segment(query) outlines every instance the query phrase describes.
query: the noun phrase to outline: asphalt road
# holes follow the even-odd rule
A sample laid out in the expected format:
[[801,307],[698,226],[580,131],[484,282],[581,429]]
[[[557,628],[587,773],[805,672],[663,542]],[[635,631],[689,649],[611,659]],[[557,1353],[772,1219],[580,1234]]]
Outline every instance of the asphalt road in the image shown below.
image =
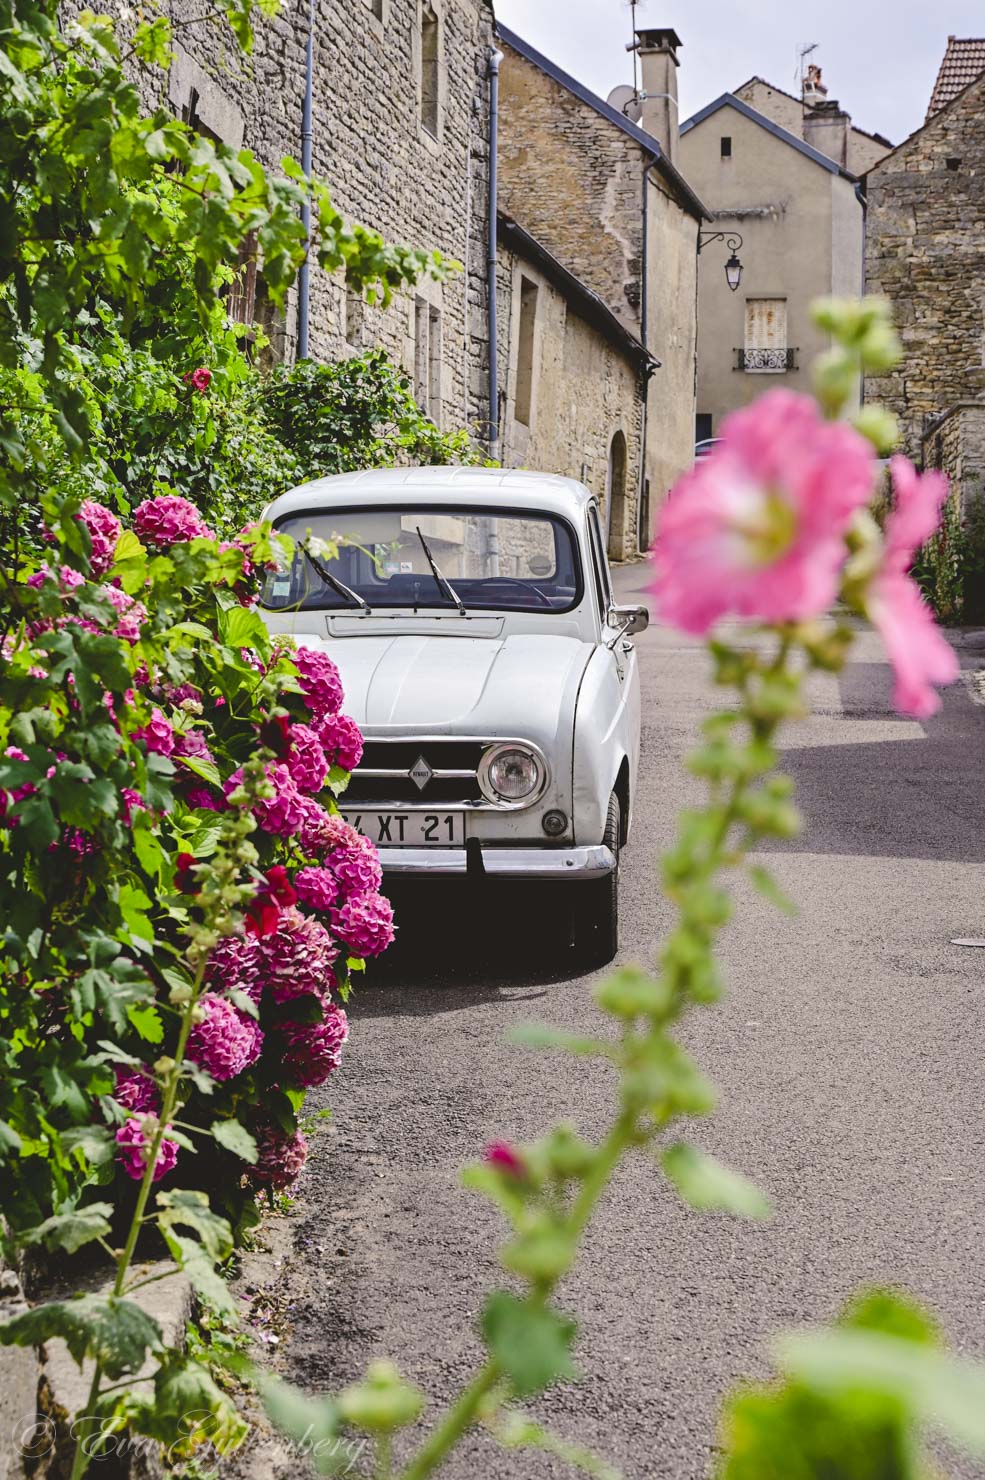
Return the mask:
[[[740,1378],[767,1374],[770,1332],[829,1317],[862,1284],[901,1284],[929,1305],[960,1352],[985,1357],[985,1261],[982,1257],[985,952],[952,947],[951,936],[985,935],[982,738],[985,712],[960,684],[948,693],[943,714],[925,726],[894,717],[889,705],[889,675],[874,639],[864,636],[845,674],[814,683],[815,716],[791,733],[785,763],[796,779],[806,831],[772,862],[801,911],[790,921],[750,894],[725,938],[726,1001],[689,1022],[687,1044],[720,1090],[720,1109],[695,1129],[694,1140],[755,1179],[772,1196],[776,1216],[764,1226],[690,1213],[644,1160],[625,1165],[606,1199],[563,1300],[579,1322],[579,1381],[546,1394],[536,1411],[565,1437],[593,1447],[632,1477],[691,1480],[709,1473],[722,1397]],[[359,990],[345,1066],[319,1094],[334,1116],[318,1133],[271,1283],[282,1306],[283,1334],[275,1365],[312,1392],[344,1385],[373,1357],[391,1354],[438,1408],[467,1378],[477,1357],[473,1320],[496,1274],[497,1216],[458,1185],[457,1171],[493,1137],[531,1138],[562,1116],[598,1132],[612,1109],[611,1079],[602,1067],[509,1046],[507,1030],[530,1018],[577,1031],[595,1027],[589,979],[565,979],[531,891],[489,897],[483,908],[434,888],[399,898],[401,948]],[[654,886],[654,860],[690,790],[679,765],[710,702],[701,649],[655,627],[639,640],[644,692],[644,755],[634,837],[624,856],[622,959],[650,960],[669,915]],[[572,1473],[557,1460],[526,1452],[505,1454],[477,1435],[442,1472],[454,1477],[540,1477]],[[646,567],[629,566],[616,579],[626,600],[645,587]],[[971,645],[961,650],[967,669],[985,665]],[[983,1473],[960,1460],[951,1475]],[[282,1469],[268,1454],[263,1474]]]

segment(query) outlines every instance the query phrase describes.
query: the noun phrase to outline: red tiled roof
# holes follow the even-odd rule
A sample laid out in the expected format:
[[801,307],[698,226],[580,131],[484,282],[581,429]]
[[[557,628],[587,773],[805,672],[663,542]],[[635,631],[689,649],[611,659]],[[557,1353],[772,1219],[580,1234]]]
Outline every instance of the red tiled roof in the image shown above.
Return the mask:
[[928,120],[935,114],[950,103],[959,93],[985,71],[985,38],[958,38],[952,35],[948,39],[948,45],[937,76],[926,116]]

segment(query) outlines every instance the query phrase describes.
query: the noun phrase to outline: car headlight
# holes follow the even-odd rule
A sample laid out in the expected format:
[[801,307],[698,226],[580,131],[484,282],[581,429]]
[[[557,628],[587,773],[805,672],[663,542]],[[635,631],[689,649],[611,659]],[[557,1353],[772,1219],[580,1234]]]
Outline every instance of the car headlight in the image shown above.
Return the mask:
[[480,766],[479,779],[483,793],[493,802],[516,803],[532,800],[542,789],[546,781],[546,767],[541,757],[531,749],[519,745],[503,744],[487,751]]

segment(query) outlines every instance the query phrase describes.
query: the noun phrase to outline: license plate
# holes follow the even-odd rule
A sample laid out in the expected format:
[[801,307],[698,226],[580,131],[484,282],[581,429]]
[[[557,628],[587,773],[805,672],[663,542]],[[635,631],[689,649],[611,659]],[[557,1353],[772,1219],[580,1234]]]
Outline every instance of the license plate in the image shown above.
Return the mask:
[[344,811],[343,818],[379,847],[464,846],[465,840],[464,814],[457,812],[452,813],[408,811],[404,812]]

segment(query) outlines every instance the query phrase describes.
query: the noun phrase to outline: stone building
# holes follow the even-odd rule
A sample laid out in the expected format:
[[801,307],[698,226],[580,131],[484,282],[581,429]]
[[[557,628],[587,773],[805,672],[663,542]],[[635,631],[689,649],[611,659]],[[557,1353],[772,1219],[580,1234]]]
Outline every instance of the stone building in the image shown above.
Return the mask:
[[[809,391],[812,360],[831,343],[813,324],[809,311],[814,300],[831,294],[857,296],[862,289],[865,206],[857,177],[845,161],[858,164],[891,147],[886,141],[853,128],[848,114],[827,99],[816,67],[805,79],[804,97],[799,101],[759,78],[751,78],[738,93],[725,93],[681,125],[680,154],[682,168],[711,211],[720,241],[707,240],[699,258],[697,439],[717,436],[724,416],[753,400],[771,384]],[[738,283],[723,270],[727,257],[737,254],[743,267]]]
[[[705,209],[673,162],[677,147],[676,111],[661,94],[676,93],[678,36],[672,31],[638,31],[645,94],[640,125],[596,96],[502,24],[497,32],[501,49],[499,191],[503,211],[528,235],[524,244],[514,233],[507,239],[502,283],[516,337],[523,323],[523,303],[514,295],[517,278],[544,288],[543,324],[553,323],[552,344],[538,363],[554,366],[560,349],[573,367],[565,389],[541,379],[543,405],[560,405],[569,436],[553,435],[551,456],[566,458],[557,470],[584,476],[605,502],[612,557],[628,556],[648,544],[653,509],[693,457],[697,238]],[[507,444],[514,459],[542,445],[515,417],[515,336],[503,385],[508,386],[512,362],[514,394],[503,402]],[[584,318],[589,295],[600,302],[627,335],[619,346],[597,316]],[[562,339],[559,328],[563,312],[581,319]],[[543,265],[552,261],[567,273],[566,288]],[[601,375],[587,368],[593,356]],[[589,328],[597,337],[590,351]],[[529,316],[532,288],[526,289]]]
[[985,475],[985,40],[951,38],[935,87],[927,122],[870,171],[865,182],[869,206],[866,243],[867,290],[890,298],[905,351],[901,364],[891,374],[866,379],[866,396],[885,402],[900,419],[902,448],[920,464],[943,467],[950,474],[963,503],[982,492]]

